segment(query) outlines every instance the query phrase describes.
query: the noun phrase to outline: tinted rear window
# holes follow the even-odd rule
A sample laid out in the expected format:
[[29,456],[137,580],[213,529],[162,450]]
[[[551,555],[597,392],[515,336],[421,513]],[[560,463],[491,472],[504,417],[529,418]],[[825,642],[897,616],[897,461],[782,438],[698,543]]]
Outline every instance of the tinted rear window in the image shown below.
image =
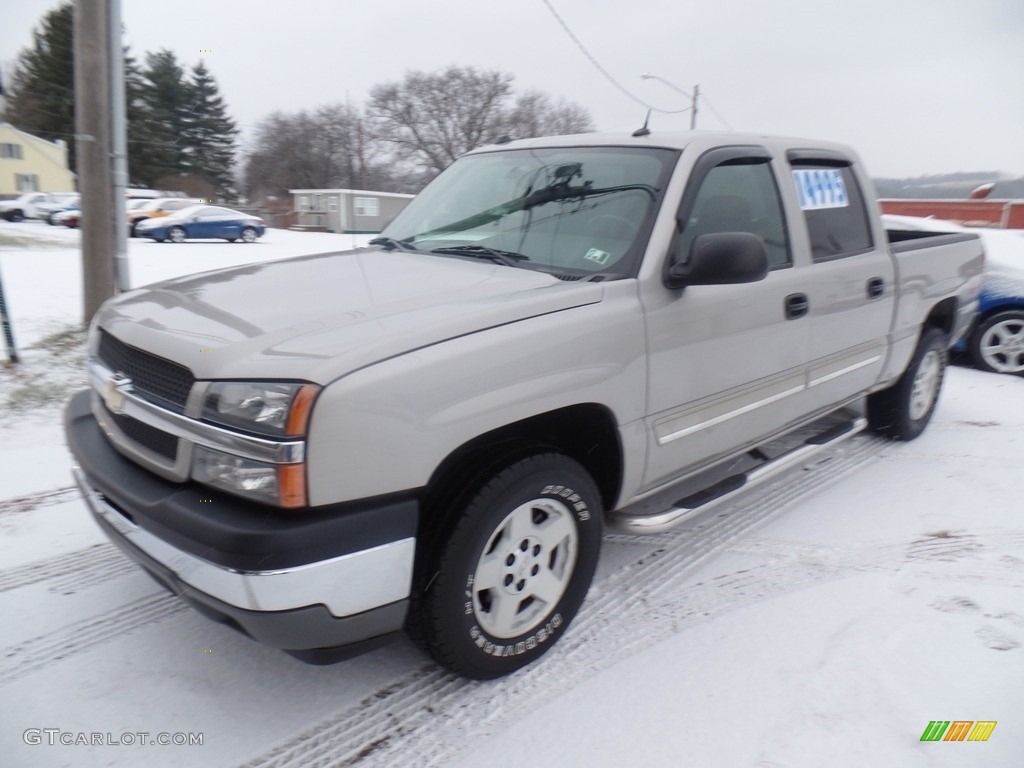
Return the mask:
[[792,176],[807,226],[814,260],[818,261],[849,256],[871,250],[874,246],[868,215],[861,190],[850,167],[812,163],[793,165]]

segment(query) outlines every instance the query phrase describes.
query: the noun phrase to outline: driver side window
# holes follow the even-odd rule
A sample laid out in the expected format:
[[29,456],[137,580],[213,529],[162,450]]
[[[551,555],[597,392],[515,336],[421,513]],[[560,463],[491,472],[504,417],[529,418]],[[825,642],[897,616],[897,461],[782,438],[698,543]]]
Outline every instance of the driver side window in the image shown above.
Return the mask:
[[770,269],[776,269],[792,265],[781,200],[770,165],[765,161],[756,160],[752,162],[729,161],[712,168],[702,180],[682,233],[683,253],[688,254],[693,241],[699,235],[724,232],[747,232],[761,237],[765,243]]

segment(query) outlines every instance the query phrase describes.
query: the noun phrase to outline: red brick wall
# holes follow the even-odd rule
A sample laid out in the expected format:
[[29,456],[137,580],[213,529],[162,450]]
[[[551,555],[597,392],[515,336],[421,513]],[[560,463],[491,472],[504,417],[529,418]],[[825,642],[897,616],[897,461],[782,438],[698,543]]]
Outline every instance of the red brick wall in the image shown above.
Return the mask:
[[884,213],[899,215],[925,217],[931,216],[972,225],[1024,229],[1024,201],[953,200],[891,199],[881,199],[879,203]]

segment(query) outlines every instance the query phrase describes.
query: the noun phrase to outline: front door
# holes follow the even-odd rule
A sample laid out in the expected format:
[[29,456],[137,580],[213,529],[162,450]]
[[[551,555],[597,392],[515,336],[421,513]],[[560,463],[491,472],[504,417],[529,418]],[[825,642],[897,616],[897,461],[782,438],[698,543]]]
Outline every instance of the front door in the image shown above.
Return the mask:
[[642,296],[647,320],[649,362],[648,459],[643,486],[648,490],[778,431],[804,414],[805,364],[809,335],[802,285],[803,269],[794,266],[775,168],[770,153],[760,146],[719,148],[706,153],[696,163],[678,215],[682,229],[675,254],[685,254],[696,235],[717,232],[750,232],[764,238],[771,268],[765,280],[739,285],[695,286],[673,291],[660,284],[645,286]]

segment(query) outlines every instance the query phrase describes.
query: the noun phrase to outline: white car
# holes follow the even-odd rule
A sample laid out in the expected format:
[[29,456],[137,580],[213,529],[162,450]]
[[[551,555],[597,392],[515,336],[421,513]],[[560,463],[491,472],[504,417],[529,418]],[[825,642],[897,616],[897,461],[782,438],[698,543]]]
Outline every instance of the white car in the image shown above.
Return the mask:
[[39,218],[38,206],[58,203],[56,195],[44,192],[28,192],[12,200],[0,201],[0,216],[9,221],[17,222],[27,218]]

